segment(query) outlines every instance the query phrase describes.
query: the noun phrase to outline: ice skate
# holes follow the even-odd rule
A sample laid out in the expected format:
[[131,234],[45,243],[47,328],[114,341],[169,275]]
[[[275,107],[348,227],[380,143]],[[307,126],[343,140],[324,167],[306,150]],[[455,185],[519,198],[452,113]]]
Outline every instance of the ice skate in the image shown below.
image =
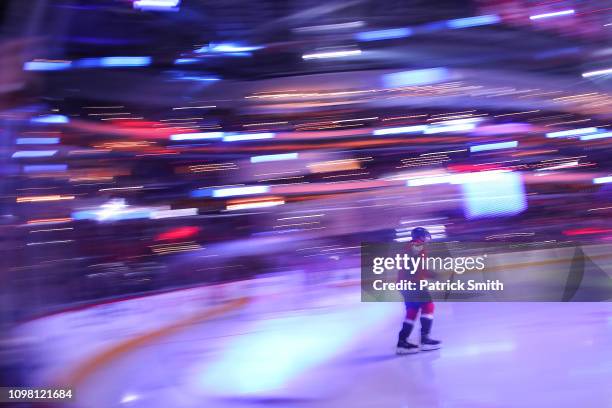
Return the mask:
[[435,340],[428,337],[430,336],[422,336],[421,339],[420,349],[424,351],[436,350],[440,348],[441,346],[441,341]]
[[397,347],[396,350],[396,354],[401,355],[418,353],[419,351],[419,346],[413,344],[406,341],[398,341]]

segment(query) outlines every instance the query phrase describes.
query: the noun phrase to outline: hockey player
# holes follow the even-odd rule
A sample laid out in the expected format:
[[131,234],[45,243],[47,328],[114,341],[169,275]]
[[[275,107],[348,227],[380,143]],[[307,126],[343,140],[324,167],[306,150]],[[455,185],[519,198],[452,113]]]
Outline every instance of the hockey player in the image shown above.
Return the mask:
[[[401,331],[399,333],[397,345],[397,354],[410,354],[418,352],[420,350],[434,350],[440,348],[440,341],[431,339],[429,335],[432,327],[434,307],[431,296],[427,290],[421,290],[417,291],[402,291],[406,312]],[[413,257],[425,255],[425,244],[431,240],[431,234],[424,228],[418,227],[411,230],[411,240],[408,245],[408,253]],[[408,342],[409,337],[415,324],[416,319],[420,311],[420,316],[420,346]],[[424,278],[427,271],[420,269],[413,274],[407,279],[418,280]]]

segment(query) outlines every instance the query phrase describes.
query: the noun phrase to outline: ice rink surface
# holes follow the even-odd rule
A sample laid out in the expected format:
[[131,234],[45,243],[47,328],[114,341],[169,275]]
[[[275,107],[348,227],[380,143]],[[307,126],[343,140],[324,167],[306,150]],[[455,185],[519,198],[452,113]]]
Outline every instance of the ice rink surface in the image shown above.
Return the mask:
[[77,390],[79,407],[148,407],[255,407],[259,406],[296,407],[498,408],[535,407],[541,408],[612,407],[612,305],[608,303],[437,303],[432,337],[443,341],[443,349],[396,357],[394,347],[403,316],[403,305],[399,303],[360,303],[353,290],[337,291],[335,297],[312,295],[304,302],[285,298],[260,300],[233,314],[195,325],[181,332],[121,355],[88,377]]

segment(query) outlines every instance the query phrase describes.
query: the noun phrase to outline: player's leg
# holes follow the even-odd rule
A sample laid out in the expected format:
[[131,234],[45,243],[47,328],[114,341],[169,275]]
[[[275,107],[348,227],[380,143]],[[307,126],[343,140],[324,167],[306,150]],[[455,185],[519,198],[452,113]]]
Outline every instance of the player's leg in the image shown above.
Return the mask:
[[421,328],[421,350],[432,350],[439,349],[441,345],[441,342],[430,338],[430,334],[432,327],[433,323],[434,311],[434,302],[426,302],[421,307],[421,314],[420,318]]
[[405,318],[398,336],[397,349],[397,354],[410,354],[415,353],[419,351],[419,347],[415,345],[408,342],[408,339],[412,331],[419,309],[419,304],[412,302],[405,302],[406,309],[406,313]]

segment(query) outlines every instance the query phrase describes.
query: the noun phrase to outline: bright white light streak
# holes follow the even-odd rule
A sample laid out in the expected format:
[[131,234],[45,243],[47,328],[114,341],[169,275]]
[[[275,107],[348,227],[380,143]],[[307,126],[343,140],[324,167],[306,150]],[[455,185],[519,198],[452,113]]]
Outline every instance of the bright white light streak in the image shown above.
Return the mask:
[[67,123],[69,122],[69,118],[63,115],[44,115],[46,116],[41,116],[32,118],[31,117],[30,122],[35,123],[43,123],[58,124]]
[[203,109],[216,108],[216,105],[206,105],[202,106],[192,106],[178,107],[174,107],[173,110],[177,110],[192,109]]
[[276,134],[274,133],[248,133],[246,134],[242,134],[228,135],[223,137],[223,142],[246,141],[252,140],[269,139],[274,138]]
[[446,125],[442,126],[433,126],[429,127],[423,132],[426,134],[433,134],[449,132],[458,132],[472,130],[476,128],[476,124],[465,123],[467,124]]
[[71,227],[67,227],[65,228],[54,228],[50,229],[34,230],[28,232],[30,233],[34,233],[47,232],[58,231],[69,230],[73,230],[75,229]]
[[546,136],[548,138],[563,137],[568,136],[572,136],[590,134],[598,132],[598,128],[594,127],[590,127],[586,128],[573,129],[569,130],[547,133]]
[[75,240],[55,240],[53,241],[35,242],[28,243],[25,245],[30,246],[39,245],[54,244],[58,244],[72,242]]
[[171,218],[189,216],[193,216],[198,215],[198,208],[187,208],[185,209],[164,210],[154,211],[150,214],[150,219],[158,219]]
[[579,166],[579,162],[577,161],[570,161],[572,162],[568,162],[556,165],[536,169],[535,171],[544,171],[561,169]]
[[123,404],[129,403],[137,400],[140,399],[140,396],[135,394],[127,394],[123,396],[120,402]]
[[612,137],[612,132],[601,132],[603,133],[599,133],[588,135],[580,136],[580,140],[584,141],[600,139]]
[[491,171],[475,172],[454,174],[450,180],[450,184],[456,184],[471,183],[489,181],[498,179],[500,177],[500,173],[510,173],[510,170],[493,170]]
[[253,163],[271,162],[276,161],[293,160],[298,158],[298,153],[283,153],[285,154],[264,155],[258,156],[254,156],[250,158],[250,162]]
[[267,201],[232,204],[227,206],[225,210],[229,211],[247,209],[263,208],[276,206],[280,205],[285,204],[285,200],[267,200]]
[[221,79],[217,77],[207,76],[180,76],[175,78],[177,80],[195,81],[202,82],[213,82],[221,80]]
[[450,183],[452,179],[453,175],[441,175],[443,176],[438,176],[424,177],[412,179],[407,180],[406,185],[412,187],[419,186]]
[[518,146],[518,141],[510,141],[508,142],[503,142],[486,144],[473,146],[470,147],[470,152],[477,152],[494,150],[501,149],[514,148]]
[[612,68],[608,68],[606,69],[594,71],[586,72],[582,74],[582,77],[586,78],[595,76],[606,75],[612,74]]
[[307,60],[316,59],[339,58],[359,55],[363,52],[357,48],[353,50],[331,51],[306,54],[302,55],[302,59]]
[[593,180],[593,184],[599,184],[612,183],[612,176],[607,176],[605,177],[594,178]]
[[16,151],[12,156],[12,158],[29,158],[46,157],[50,157],[56,154],[58,150],[38,150],[36,151]]
[[373,131],[373,135],[389,135],[407,133],[417,133],[424,132],[429,127],[426,125],[416,125],[414,126],[410,126],[393,128],[389,128],[377,129]]
[[247,52],[259,50],[265,48],[264,46],[245,46],[230,43],[214,45],[211,48],[212,51],[217,52],[228,53],[243,52]]
[[564,10],[556,12],[547,13],[530,16],[530,20],[535,20],[549,18],[574,14],[576,12],[572,9],[567,9],[569,10]]
[[145,9],[173,11],[178,11],[177,7],[179,6],[180,0],[137,0],[133,2],[133,7],[136,8]]
[[176,141],[195,140],[218,139],[223,138],[225,134],[224,132],[204,132],[202,133],[196,133],[176,134],[170,135],[170,140]]
[[258,194],[266,193],[270,191],[270,186],[248,186],[246,187],[238,187],[218,189],[213,190],[212,196],[217,198],[222,197],[238,196]]
[[[480,117],[469,117],[469,118],[446,120],[445,120],[438,122],[432,122],[431,125],[449,125],[468,124],[472,124],[482,122],[484,119]],[[443,118],[438,118],[441,119]]]

